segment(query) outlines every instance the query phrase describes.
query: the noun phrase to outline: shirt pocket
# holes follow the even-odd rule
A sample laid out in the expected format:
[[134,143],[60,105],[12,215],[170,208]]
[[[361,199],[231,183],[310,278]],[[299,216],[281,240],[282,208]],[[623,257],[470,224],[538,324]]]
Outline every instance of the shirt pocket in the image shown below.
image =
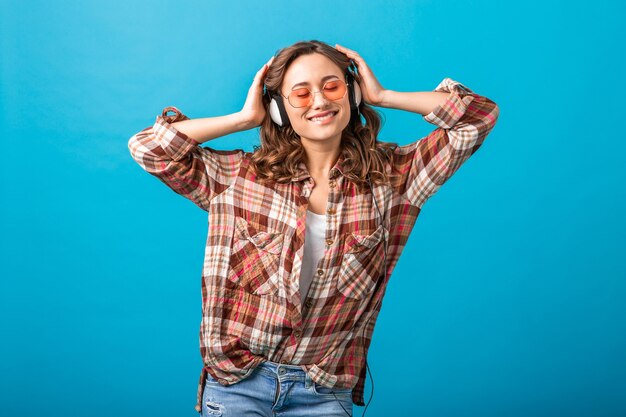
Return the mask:
[[366,235],[357,234],[353,232],[345,235],[343,243],[343,252],[341,265],[339,269],[339,275],[337,279],[337,290],[348,298],[361,299],[373,290],[379,278],[383,274],[384,256],[384,240],[387,236],[388,232],[381,224],[372,234]]
[[256,227],[250,224],[243,217],[235,217],[235,229],[231,249],[228,279],[242,287],[249,293],[260,295],[274,294],[278,292],[279,286],[279,267],[284,237],[282,233],[264,230],[260,230]]

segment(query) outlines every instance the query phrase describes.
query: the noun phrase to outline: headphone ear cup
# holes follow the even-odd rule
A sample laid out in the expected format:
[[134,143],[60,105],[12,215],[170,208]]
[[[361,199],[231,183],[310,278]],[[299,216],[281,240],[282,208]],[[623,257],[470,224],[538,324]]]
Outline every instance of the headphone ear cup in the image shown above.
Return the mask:
[[289,125],[289,120],[285,110],[283,101],[281,95],[271,94],[271,99],[269,107],[270,116],[274,122],[279,126],[285,126]]
[[362,97],[362,95],[360,87],[356,79],[353,79],[354,91],[354,93],[356,105],[357,108],[360,105]]
[[271,118],[273,122],[280,126],[282,126],[282,121],[280,116],[280,112],[278,108],[277,102],[275,98],[272,98],[269,105],[269,110]]
[[349,98],[351,109],[357,115],[359,111],[358,107],[361,103],[362,95],[360,87],[353,74],[349,70],[346,74],[346,82],[349,86]]

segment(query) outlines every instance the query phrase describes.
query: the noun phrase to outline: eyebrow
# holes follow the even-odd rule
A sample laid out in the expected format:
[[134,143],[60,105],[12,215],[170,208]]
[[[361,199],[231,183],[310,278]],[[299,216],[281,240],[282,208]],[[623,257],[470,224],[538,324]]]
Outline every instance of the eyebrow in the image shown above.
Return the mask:
[[[336,78],[339,79],[339,77],[335,75],[326,75],[328,76],[324,76],[321,80],[323,82],[327,80],[332,78]],[[292,87],[292,89],[299,86],[304,85],[309,85],[309,83],[307,82],[299,82],[301,83],[294,84]]]

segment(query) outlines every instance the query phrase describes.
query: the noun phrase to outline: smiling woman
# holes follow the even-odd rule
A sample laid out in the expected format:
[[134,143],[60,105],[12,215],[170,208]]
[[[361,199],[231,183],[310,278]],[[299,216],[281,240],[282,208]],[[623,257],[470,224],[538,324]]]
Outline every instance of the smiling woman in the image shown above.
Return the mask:
[[[500,113],[496,103],[447,77],[431,92],[396,92],[382,88],[361,56],[349,49],[315,41],[299,42],[282,50],[257,72],[241,112],[225,116],[192,120],[174,107],[165,108],[154,124],[131,137],[127,144],[135,161],[173,190],[209,212],[210,221],[202,274],[202,316],[199,343],[204,363],[198,385],[196,410],[204,415],[248,415],[253,409],[257,415],[337,416],[352,415],[352,404],[363,405],[368,349],[390,274],[404,249],[422,207],[479,147],[493,128]],[[428,136],[403,146],[377,140],[381,120],[373,105],[412,111],[437,126]],[[242,149],[218,150],[197,145],[210,139],[260,125],[260,143],[252,153]]]
[[346,162],[343,174],[357,185],[364,187],[368,174],[376,184],[390,179],[383,168],[390,160],[390,154],[397,144],[377,142],[377,137],[381,124],[380,116],[375,110],[362,100],[359,75],[354,69],[352,60],[339,50],[319,41],[297,43],[278,52],[273,59],[264,79],[266,93],[263,97],[264,106],[269,108],[272,117],[264,119],[260,129],[261,145],[256,148],[252,158],[253,168],[257,171],[260,181],[269,180],[283,181],[293,178],[302,162],[322,183],[325,179],[323,173],[328,171],[341,154]]

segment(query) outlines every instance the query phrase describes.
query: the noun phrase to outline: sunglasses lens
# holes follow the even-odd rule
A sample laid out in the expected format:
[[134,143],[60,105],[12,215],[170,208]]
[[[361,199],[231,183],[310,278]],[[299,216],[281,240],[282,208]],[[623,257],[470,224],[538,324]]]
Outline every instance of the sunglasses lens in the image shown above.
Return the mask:
[[344,97],[346,90],[346,84],[341,81],[337,80],[335,81],[331,81],[325,84],[324,88],[323,93],[328,99],[332,101],[340,99]]
[[301,88],[292,91],[289,96],[289,100],[291,104],[295,107],[302,107],[307,106],[311,98],[311,92],[306,88]]
[[[347,90],[346,84],[340,80],[328,81],[324,86],[323,93],[327,100],[333,101],[338,100],[344,97]],[[307,88],[299,88],[294,90],[289,94],[288,99],[292,106],[297,107],[305,107],[311,104],[312,100],[312,92]]]

